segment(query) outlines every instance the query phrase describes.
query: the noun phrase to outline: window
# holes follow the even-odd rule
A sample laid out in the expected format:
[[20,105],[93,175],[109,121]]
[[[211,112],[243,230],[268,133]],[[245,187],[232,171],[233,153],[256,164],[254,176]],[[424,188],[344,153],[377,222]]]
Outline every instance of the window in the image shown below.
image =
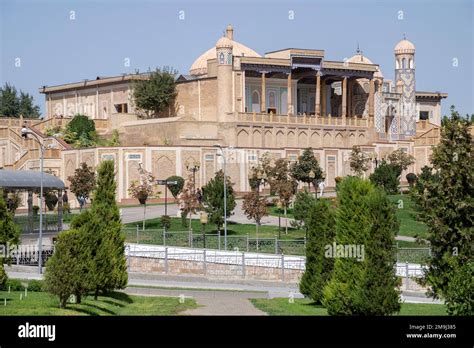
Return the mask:
[[413,59],[410,59],[409,62],[409,68],[412,69],[414,68],[413,61]]
[[247,156],[249,162],[256,162],[257,160],[257,155],[255,154],[249,154],[248,157]]
[[127,103],[123,103],[121,104],[116,104],[114,105],[117,113],[128,113],[128,105]]
[[232,65],[232,53],[228,53],[227,58],[227,63],[228,65]]
[[406,62],[406,58],[403,58],[402,61],[402,69],[406,69],[407,67]]
[[128,156],[128,160],[141,160],[141,154],[129,154]]
[[289,154],[291,155],[288,155],[288,160],[291,162],[296,162],[297,160],[297,155],[293,154]]
[[429,111],[420,111],[419,114],[419,119],[422,120],[428,120],[429,118]]
[[224,64],[225,60],[224,53],[221,52],[219,55],[219,64]]
[[115,160],[115,156],[111,154],[106,154],[102,155],[102,161],[110,160],[114,161]]
[[205,161],[214,161],[214,155],[212,154],[206,154],[205,157]]

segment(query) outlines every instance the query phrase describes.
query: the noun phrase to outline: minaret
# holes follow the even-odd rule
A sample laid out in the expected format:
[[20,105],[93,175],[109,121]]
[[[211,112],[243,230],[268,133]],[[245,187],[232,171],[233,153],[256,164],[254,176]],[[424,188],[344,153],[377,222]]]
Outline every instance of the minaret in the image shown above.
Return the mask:
[[217,62],[217,120],[220,122],[226,122],[226,113],[233,111],[232,110],[232,80],[233,58],[233,28],[229,25],[226,30],[226,35],[218,40],[216,44]]
[[415,62],[414,58],[415,54],[415,48],[414,44],[404,38],[394,47],[395,61],[395,81],[397,89],[397,93],[401,93],[401,98],[400,109],[398,113],[400,117],[399,122],[399,134],[408,136],[414,135],[416,131],[416,122],[417,118],[416,111],[415,86]]

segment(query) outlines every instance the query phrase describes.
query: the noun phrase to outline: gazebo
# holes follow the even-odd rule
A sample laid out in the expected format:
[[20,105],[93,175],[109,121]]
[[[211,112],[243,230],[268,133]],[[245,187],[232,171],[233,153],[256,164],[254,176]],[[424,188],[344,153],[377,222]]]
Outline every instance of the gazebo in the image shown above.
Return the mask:
[[[22,227],[23,232],[33,232],[39,230],[39,222],[35,223],[36,219],[33,213],[33,193],[39,193],[41,184],[41,173],[38,171],[25,170],[20,171],[0,169],[0,188],[9,191],[25,191],[28,195],[27,202],[28,212],[27,219],[22,220],[20,215],[16,220]],[[62,222],[63,204],[62,193],[65,188],[64,182],[57,177],[51,174],[43,173],[43,190],[53,191],[57,191],[58,202],[57,217],[57,224],[55,219],[54,223],[47,222],[47,218],[43,220],[43,231],[48,232],[57,232],[62,231]]]

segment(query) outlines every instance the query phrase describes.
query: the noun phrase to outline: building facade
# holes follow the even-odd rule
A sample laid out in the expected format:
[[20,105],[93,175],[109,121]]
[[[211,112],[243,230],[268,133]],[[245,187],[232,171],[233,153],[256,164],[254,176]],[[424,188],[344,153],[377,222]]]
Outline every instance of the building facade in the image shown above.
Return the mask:
[[[176,174],[187,178],[186,164],[198,162],[201,166],[196,176],[196,185],[203,186],[223,164],[222,158],[217,155],[215,144],[224,146],[228,171],[237,192],[249,191],[248,174],[263,153],[268,152],[274,158],[286,157],[291,161],[295,160],[304,148],[311,147],[325,173],[327,187],[335,187],[335,177],[350,175],[349,156],[352,146],[359,145],[375,161],[400,148],[415,156],[416,163],[406,171],[419,172],[424,165],[428,164],[432,146],[438,142],[441,119],[441,100],[447,97],[445,93],[416,91],[415,66],[415,46],[405,38],[394,47],[394,80],[386,79],[379,68],[358,49],[355,55],[344,61],[325,60],[325,50],[289,48],[261,54],[234,40],[234,29],[229,25],[224,36],[212,47],[195,60],[188,73],[177,77],[177,96],[174,106],[152,119],[140,119],[133,102],[133,80],[147,78],[147,74],[135,74],[104,78],[50,87],[43,86],[40,90],[45,96],[46,119],[33,127],[40,133],[60,123],[64,126],[73,115],[80,113],[92,117],[100,133],[106,136],[117,130],[120,136],[121,146],[80,149],[73,149],[53,137],[43,137],[52,144],[51,151],[56,150],[58,155],[49,162],[51,171],[66,181],[82,161],[96,167],[104,159],[112,159],[116,162],[119,200],[129,200],[128,187],[133,180],[139,180],[138,167],[140,163],[159,180]],[[14,136],[15,126],[0,128],[0,150],[10,155],[0,155],[0,165],[21,169],[37,167],[37,158],[22,159],[28,151],[24,144],[15,144]],[[11,156],[14,147],[17,155]]]

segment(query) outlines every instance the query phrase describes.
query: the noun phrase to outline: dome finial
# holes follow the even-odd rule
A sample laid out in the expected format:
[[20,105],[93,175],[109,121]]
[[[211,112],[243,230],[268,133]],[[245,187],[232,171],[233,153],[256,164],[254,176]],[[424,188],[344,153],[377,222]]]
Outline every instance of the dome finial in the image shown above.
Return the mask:
[[403,39],[406,40],[406,33],[403,33]]
[[233,31],[234,31],[232,26],[233,25],[229,24],[226,29],[226,37],[231,40],[233,40]]
[[357,45],[356,54],[361,54],[360,47],[359,46],[359,42],[357,42]]

